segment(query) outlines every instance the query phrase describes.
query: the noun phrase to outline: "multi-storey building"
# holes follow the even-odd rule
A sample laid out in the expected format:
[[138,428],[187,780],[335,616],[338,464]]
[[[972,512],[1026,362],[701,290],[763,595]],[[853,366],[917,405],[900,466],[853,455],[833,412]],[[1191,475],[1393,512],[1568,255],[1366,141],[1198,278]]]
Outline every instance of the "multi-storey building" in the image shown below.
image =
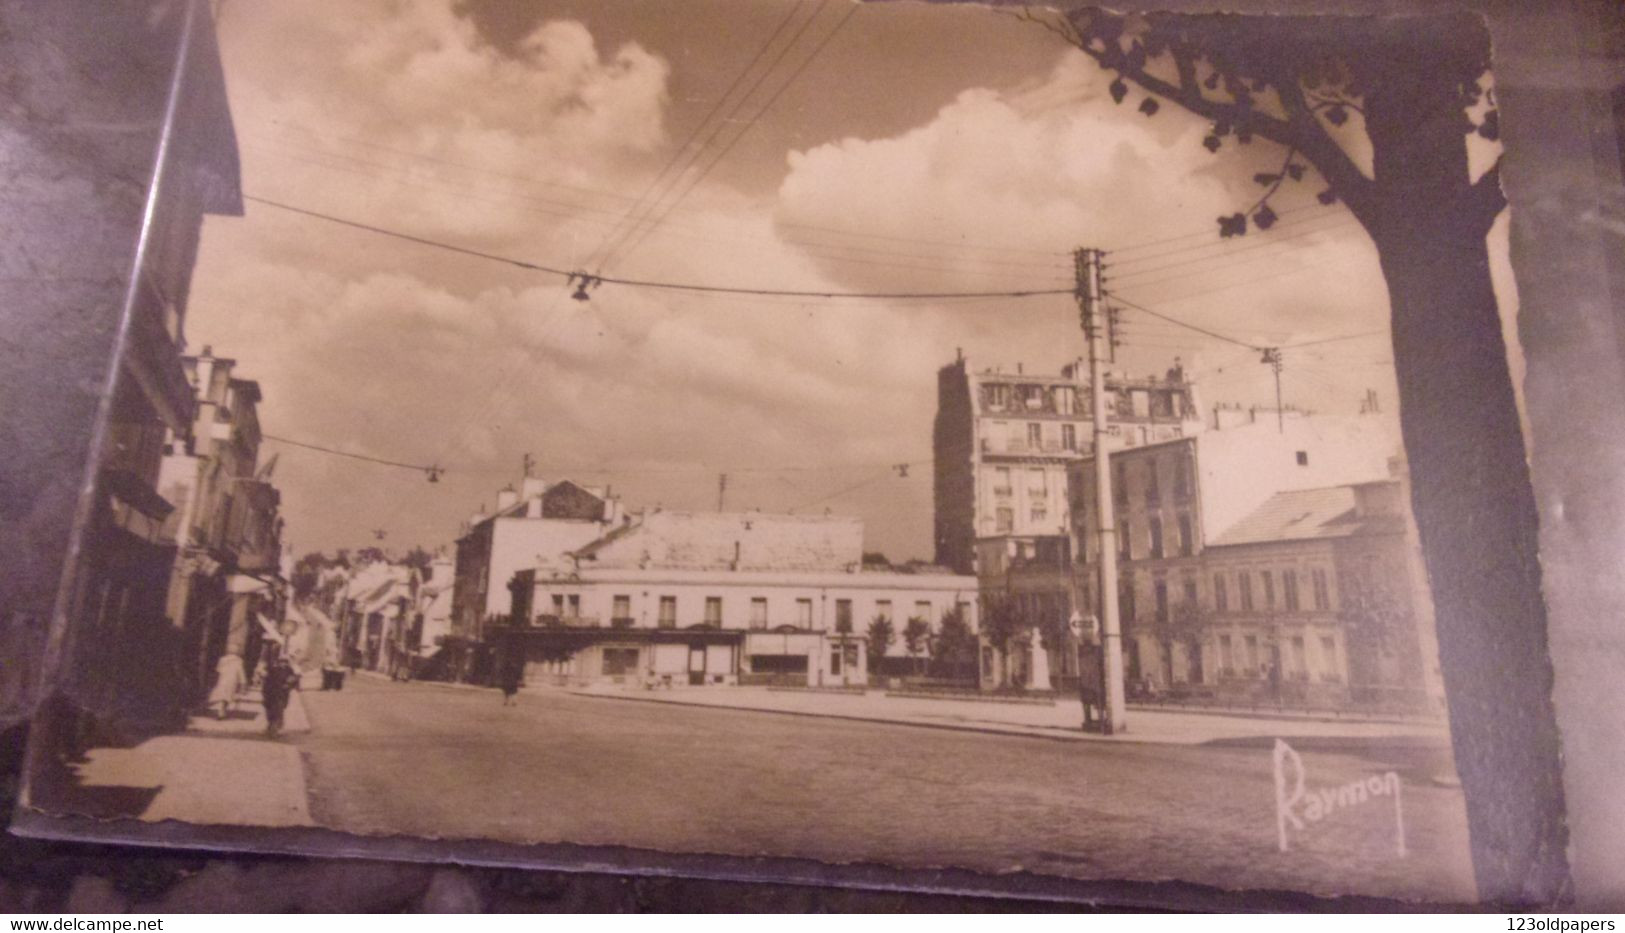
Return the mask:
[[160,492],[176,506],[166,527],[178,550],[168,590],[168,616],[187,631],[187,667],[196,688],[207,688],[215,661],[225,652],[247,657],[260,629],[251,622],[255,611],[272,610],[280,578],[280,495],[260,465],[261,432],[257,416],[261,393],[257,383],[234,376],[235,360],[213,356],[207,346],[201,354],[183,358],[184,371],[194,394],[194,419],[185,433],[171,433],[160,473]]
[[[1371,481],[1387,477],[1390,461],[1399,448],[1397,426],[1378,415],[1316,416],[1294,412],[1262,416],[1233,409],[1217,409],[1208,430],[1179,439],[1109,452],[1118,567],[1118,598],[1124,636],[1125,668],[1130,684],[1162,690],[1180,684],[1212,684],[1217,668],[1209,610],[1221,599],[1238,606],[1240,594],[1221,585],[1207,567],[1207,549],[1277,494]],[[1079,558],[1073,591],[1079,606],[1094,607],[1098,572],[1095,506],[1095,457],[1077,460],[1072,469],[1073,541]]]
[[[0,477],[12,501],[37,504],[0,523],[0,552],[9,568],[43,568],[44,555],[70,554],[59,599],[40,588],[14,589],[13,579],[35,579],[19,571],[0,583],[0,601],[8,610],[0,641],[8,661],[0,675],[0,690],[47,684],[62,715],[45,728],[65,727],[80,714],[167,724],[179,721],[192,698],[190,678],[153,676],[185,666],[185,631],[166,615],[167,583],[176,548],[165,529],[175,505],[157,491],[167,438],[189,430],[193,402],[181,361],[190,286],[205,215],[241,215],[238,154],[208,5],[147,3],[76,6],[70,15],[61,4],[7,10],[8,65],[33,78],[7,93],[16,114],[0,131],[10,177],[30,180],[8,204],[8,232],[14,242],[29,244],[29,257],[2,275],[8,334],[52,333],[51,353],[8,351],[4,391],[18,415],[8,421],[8,462]],[[29,617],[60,626],[51,656],[56,668],[41,676],[42,639],[11,643],[11,630],[42,633]],[[95,474],[83,478],[60,465],[94,462]],[[64,386],[23,402],[28,386]]]
[[[859,519],[752,513],[697,513],[652,511],[575,552],[562,564],[525,570],[516,576],[507,649],[524,652],[530,683],[641,679],[694,684],[778,683],[823,686],[864,684],[868,674],[868,633],[877,618],[889,622],[894,635],[883,656],[903,661],[909,650],[902,635],[909,621],[917,618],[935,633],[951,612],[975,629],[975,579],[931,568],[875,569],[862,564],[863,527]],[[923,654],[925,638],[914,649]]]
[[[1030,374],[1020,364],[1012,371],[974,368],[963,356],[939,371],[938,406],[934,430],[936,562],[961,573],[976,573],[984,606],[1013,614],[1023,626],[1053,631],[1063,628],[1073,611],[1069,469],[1093,450],[1092,402],[1085,365],[1078,361],[1051,375]],[[1108,432],[1118,445],[1135,446],[1164,442],[1203,430],[1192,386],[1177,363],[1162,377],[1132,378],[1115,373],[1107,375]],[[1021,685],[1048,689],[1042,666],[1033,664],[1023,641],[1023,654],[1008,666],[984,660],[983,683],[995,667]],[[1062,678],[1075,674],[1075,659],[1060,651],[1048,673]]]
[[510,487],[499,492],[494,513],[474,515],[456,543],[450,630],[446,637],[450,664],[459,678],[484,679],[489,672],[484,642],[486,624],[507,614],[512,600],[508,585],[519,570],[554,565],[570,552],[601,537],[624,520],[621,504],[606,488],[582,486],[568,480],[550,483],[538,478],[526,478],[518,491]]

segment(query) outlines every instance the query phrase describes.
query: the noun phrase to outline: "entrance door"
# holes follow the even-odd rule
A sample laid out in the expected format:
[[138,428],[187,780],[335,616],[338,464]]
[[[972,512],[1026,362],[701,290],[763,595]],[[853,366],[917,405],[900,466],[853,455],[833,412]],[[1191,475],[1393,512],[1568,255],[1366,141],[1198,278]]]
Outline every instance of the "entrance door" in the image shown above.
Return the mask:
[[706,668],[706,652],[703,645],[690,646],[688,668],[690,685],[698,686],[704,684]]

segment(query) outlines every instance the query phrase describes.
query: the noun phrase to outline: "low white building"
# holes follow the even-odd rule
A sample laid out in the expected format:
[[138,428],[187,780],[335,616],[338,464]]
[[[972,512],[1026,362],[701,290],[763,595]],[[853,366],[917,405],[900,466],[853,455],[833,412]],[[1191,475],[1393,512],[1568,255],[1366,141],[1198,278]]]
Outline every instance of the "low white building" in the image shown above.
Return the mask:
[[527,683],[580,683],[597,681],[702,684],[860,685],[867,681],[867,634],[874,619],[888,619],[896,636],[885,653],[892,658],[908,654],[902,634],[910,618],[922,619],[936,632],[946,614],[958,611],[972,631],[976,624],[976,578],[926,570],[865,569],[862,562],[863,528],[858,519],[750,513],[694,513],[654,511],[573,553],[563,566],[541,566],[517,574],[506,651],[524,651]]

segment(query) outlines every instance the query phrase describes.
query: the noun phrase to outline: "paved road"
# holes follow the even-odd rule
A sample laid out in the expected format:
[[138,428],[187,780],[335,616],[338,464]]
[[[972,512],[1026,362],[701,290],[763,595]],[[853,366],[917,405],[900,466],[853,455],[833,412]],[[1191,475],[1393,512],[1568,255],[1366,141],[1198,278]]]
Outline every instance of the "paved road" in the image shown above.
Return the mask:
[[958,866],[993,872],[1021,869],[1076,878],[1176,878],[1234,888],[1262,887],[1447,900],[1472,899],[1464,810],[1459,790],[1430,786],[1421,776],[1439,771],[1437,761],[1379,760],[1383,754],[1303,752],[1311,787],[1332,786],[1397,767],[1405,774],[1406,859],[1395,855],[1393,814],[1386,798],[1343,810],[1297,835],[1293,852],[1278,853],[1269,747],[1103,746],[741,711],[648,704],[543,692],[522,695],[519,707],[503,707],[494,692],[351,677],[341,693],[305,692],[314,731],[294,740],[304,753],[313,819],[321,825],[354,832],[620,845],[666,850],[877,862],[912,867]]

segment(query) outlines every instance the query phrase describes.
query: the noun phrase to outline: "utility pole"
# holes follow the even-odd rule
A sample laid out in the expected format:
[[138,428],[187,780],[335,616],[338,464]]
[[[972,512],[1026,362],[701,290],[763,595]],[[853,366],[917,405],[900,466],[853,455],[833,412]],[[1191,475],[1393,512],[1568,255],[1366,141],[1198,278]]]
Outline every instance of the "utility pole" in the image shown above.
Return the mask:
[[1284,365],[1280,348],[1270,347],[1263,350],[1262,362],[1272,367],[1275,383],[1279,432],[1284,434],[1284,415],[1281,385],[1281,373]]
[[728,474],[724,473],[719,473],[718,484],[718,491],[717,510],[720,514],[724,510],[725,496],[728,479]]
[[1102,251],[1086,248],[1075,251],[1076,283],[1083,327],[1089,343],[1093,448],[1095,480],[1099,577],[1097,589],[1104,658],[1104,703],[1102,727],[1104,734],[1110,735],[1125,730],[1125,692],[1121,622],[1119,614],[1116,534],[1108,444],[1105,363],[1108,352],[1108,323],[1102,300]]
[[523,454],[522,463],[522,474],[524,479],[531,478],[536,463],[531,454],[527,453]]

